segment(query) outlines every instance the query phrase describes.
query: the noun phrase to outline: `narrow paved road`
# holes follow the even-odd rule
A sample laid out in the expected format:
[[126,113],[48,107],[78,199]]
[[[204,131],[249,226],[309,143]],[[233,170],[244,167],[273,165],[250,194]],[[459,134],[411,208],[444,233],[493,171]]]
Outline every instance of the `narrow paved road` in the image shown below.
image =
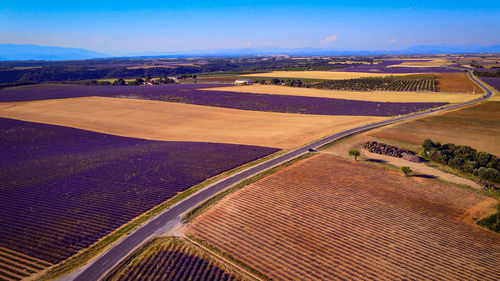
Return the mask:
[[105,273],[111,269],[124,257],[145,241],[151,237],[161,228],[165,232],[165,227],[169,222],[177,219],[182,214],[221,191],[241,181],[282,163],[293,159],[308,152],[310,148],[314,149],[339,139],[353,134],[389,124],[402,121],[419,116],[421,116],[448,109],[455,108],[475,103],[489,98],[493,93],[469,73],[469,76],[487,92],[480,98],[470,101],[440,109],[430,110],[371,124],[358,127],[334,134],[267,161],[236,174],[228,177],[216,183],[211,185],[187,198],[157,216],[124,238],[110,249],[96,259],[75,277],[61,278],[65,280],[71,280],[86,281],[99,280]]

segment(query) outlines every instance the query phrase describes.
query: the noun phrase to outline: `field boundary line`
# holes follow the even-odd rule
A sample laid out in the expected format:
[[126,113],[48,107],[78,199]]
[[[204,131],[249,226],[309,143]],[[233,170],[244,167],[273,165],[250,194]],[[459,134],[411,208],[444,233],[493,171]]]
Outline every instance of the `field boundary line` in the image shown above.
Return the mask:
[[133,256],[137,254],[137,255],[141,254],[141,249],[145,249],[145,247],[149,244],[154,242],[154,237],[149,239],[145,240],[140,244],[132,251],[127,255],[122,258],[115,266],[104,273],[97,281],[102,280],[108,275],[117,272],[119,269],[119,265],[124,262],[133,258]]
[[500,91],[490,85],[486,82],[480,78],[482,76],[477,77],[479,76],[474,76],[474,77],[482,82],[484,86],[490,90],[497,95],[500,95]]
[[247,279],[261,281],[264,279],[260,278],[237,264],[223,257],[217,253],[211,250],[207,247],[193,240],[187,236],[183,237],[187,244],[191,244],[193,247],[197,248],[201,251],[222,264],[233,270],[239,275],[243,276]]
[[242,188],[267,176],[273,174],[281,169],[291,165],[296,162],[314,156],[314,153],[305,153],[286,161],[277,164],[259,173],[244,179],[241,181],[224,189],[206,200],[201,202],[183,214],[181,216],[181,223],[186,224],[190,222],[197,217],[206,211],[212,206],[222,199],[226,196]]

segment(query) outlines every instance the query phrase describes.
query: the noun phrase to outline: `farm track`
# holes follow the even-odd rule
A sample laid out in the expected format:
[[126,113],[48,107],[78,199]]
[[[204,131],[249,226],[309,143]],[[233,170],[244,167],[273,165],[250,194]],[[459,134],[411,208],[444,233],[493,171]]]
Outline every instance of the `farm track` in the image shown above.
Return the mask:
[[379,168],[368,167],[364,165],[322,154],[318,154],[256,182],[227,197],[188,226],[187,232],[213,245],[262,272],[274,280],[400,280],[404,279],[417,280],[494,280],[500,273],[500,251],[497,234],[460,221],[458,217],[481,202],[495,203],[490,198],[467,191],[425,180],[425,184]]
[[480,98],[462,103],[431,111],[420,112],[405,116],[398,117],[388,120],[358,127],[334,134],[262,163],[242,171],[213,184],[187,198],[158,215],[157,217],[149,221],[98,257],[91,263],[80,270],[69,275],[65,280],[80,280],[84,281],[97,280],[116,265],[118,262],[160,230],[166,231],[169,229],[164,229],[169,223],[178,221],[181,215],[223,190],[245,179],[269,169],[273,167],[307,153],[310,148],[317,148],[350,135],[393,123],[442,111],[472,104],[489,98],[492,94],[491,90],[487,89],[481,82],[476,79],[469,72],[469,77],[481,86],[487,93]]

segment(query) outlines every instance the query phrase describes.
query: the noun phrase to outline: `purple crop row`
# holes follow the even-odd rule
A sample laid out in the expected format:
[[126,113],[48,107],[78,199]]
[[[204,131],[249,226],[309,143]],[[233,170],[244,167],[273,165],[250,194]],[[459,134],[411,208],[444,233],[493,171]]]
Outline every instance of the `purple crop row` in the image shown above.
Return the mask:
[[371,116],[391,116],[409,113],[435,107],[441,106],[447,103],[403,103],[375,102],[326,98],[278,95],[226,92],[222,91],[196,90],[188,91],[174,91],[167,93],[158,93],[152,94],[148,93],[131,95],[132,98],[167,101],[218,107],[271,112],[311,114],[324,115],[348,115]]
[[26,101],[80,97],[95,96],[105,96],[121,94],[131,95],[134,94],[144,94],[149,93],[151,94],[185,90],[189,90],[214,87],[229,86],[229,84],[166,84],[168,85],[144,86],[97,86],[75,85],[61,85],[49,86],[43,85],[7,88],[0,90],[0,102]]
[[220,173],[277,151],[279,149],[241,145],[187,142],[162,142],[113,136],[71,128],[0,118],[0,184],[0,246],[8,248],[55,264],[88,246],[133,218],[192,186]]
[[[235,277],[224,270],[212,264],[205,259],[184,253],[178,250],[161,249],[153,254],[148,256],[133,264],[126,263],[122,266],[128,266],[127,270],[121,273],[113,272],[104,278],[105,281],[116,280],[142,280],[145,276],[150,280],[188,280],[199,281],[206,280],[226,281],[239,280]],[[159,268],[162,270],[153,270],[153,268]]]
[[248,110],[274,112],[331,115],[390,116],[409,113],[443,105],[446,103],[404,103],[374,102],[311,97],[226,92],[222,91],[196,90],[203,87],[214,86],[214,84],[173,84],[164,86],[62,86],[23,88],[0,91],[0,101],[16,101],[36,99],[90,96],[122,97],[183,103]]
[[497,90],[500,91],[500,77],[480,77],[481,80],[487,83]]

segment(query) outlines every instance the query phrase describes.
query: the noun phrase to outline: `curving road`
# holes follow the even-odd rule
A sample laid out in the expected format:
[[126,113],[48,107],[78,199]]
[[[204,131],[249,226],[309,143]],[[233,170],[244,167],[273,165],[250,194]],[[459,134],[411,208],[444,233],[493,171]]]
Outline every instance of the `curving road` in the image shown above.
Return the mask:
[[479,81],[469,72],[470,78],[483,88],[487,93],[480,98],[459,104],[458,104],[399,117],[388,120],[362,126],[331,135],[272,159],[242,171],[226,178],[209,186],[187,198],[161,213],[127,236],[108,250],[95,259],[92,263],[77,271],[61,278],[60,280],[72,280],[85,281],[98,280],[118,263],[123,258],[151,237],[160,231],[164,233],[174,227],[180,216],[219,192],[245,179],[255,175],[275,166],[293,159],[308,152],[310,148],[315,149],[331,142],[353,134],[389,124],[449,109],[456,108],[475,103],[487,99],[493,94],[481,81]]

